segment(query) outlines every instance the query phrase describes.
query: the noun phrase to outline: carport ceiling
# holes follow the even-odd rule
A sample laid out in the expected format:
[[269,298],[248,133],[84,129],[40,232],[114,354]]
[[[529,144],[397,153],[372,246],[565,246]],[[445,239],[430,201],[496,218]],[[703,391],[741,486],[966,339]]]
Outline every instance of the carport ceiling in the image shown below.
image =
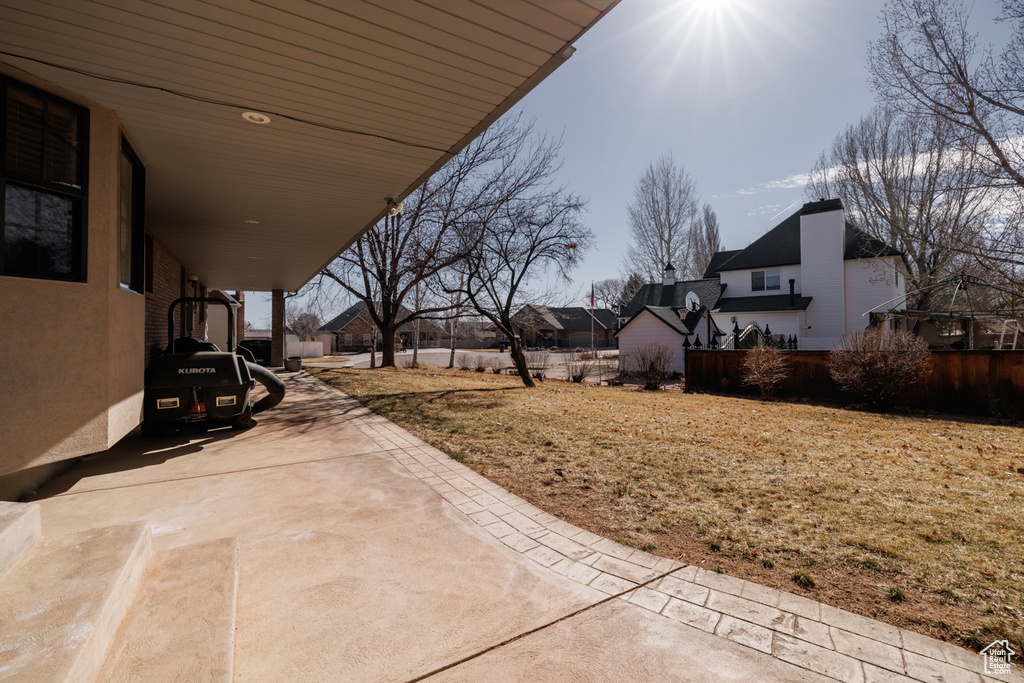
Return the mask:
[[[386,1],[220,0],[0,0],[0,60],[114,110],[147,169],[147,227],[211,288],[295,291],[385,213],[387,197],[402,198],[572,54],[571,44],[619,0],[390,0]],[[263,126],[242,119],[245,112],[264,113],[271,121]]]

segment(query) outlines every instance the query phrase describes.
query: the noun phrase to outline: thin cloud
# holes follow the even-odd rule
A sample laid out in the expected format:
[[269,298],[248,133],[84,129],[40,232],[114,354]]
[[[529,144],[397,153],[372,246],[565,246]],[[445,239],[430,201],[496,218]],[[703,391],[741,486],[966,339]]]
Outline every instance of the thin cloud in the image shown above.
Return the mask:
[[809,174],[803,173],[789,176],[784,178],[771,180],[763,182],[751,188],[738,189],[731,193],[714,195],[712,199],[728,199],[740,196],[749,196],[768,192],[772,192],[782,190],[792,190],[796,189],[801,190],[806,186],[809,180]]

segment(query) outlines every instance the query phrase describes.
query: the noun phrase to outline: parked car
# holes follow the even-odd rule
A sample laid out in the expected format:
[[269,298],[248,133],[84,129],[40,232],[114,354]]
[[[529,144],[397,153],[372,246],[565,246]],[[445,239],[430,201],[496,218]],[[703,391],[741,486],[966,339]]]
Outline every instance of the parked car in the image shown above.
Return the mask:
[[271,340],[267,339],[244,339],[238,345],[251,352],[255,358],[255,362],[260,365],[265,367],[271,365]]

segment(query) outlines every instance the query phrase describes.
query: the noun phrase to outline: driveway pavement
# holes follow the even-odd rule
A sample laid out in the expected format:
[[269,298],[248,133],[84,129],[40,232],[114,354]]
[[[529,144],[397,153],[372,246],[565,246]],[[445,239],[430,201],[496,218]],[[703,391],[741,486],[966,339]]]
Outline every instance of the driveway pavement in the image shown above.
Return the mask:
[[983,681],[979,655],[798,597],[627,548],[556,519],[497,486],[331,388],[302,373],[283,373],[289,393],[279,408],[260,416],[256,427],[242,433],[225,430],[181,434],[150,442],[131,436],[106,453],[91,456],[40,491],[44,535],[53,536],[142,519],[151,522],[155,551],[233,536],[238,539],[239,575],[233,673],[238,681],[911,681]]

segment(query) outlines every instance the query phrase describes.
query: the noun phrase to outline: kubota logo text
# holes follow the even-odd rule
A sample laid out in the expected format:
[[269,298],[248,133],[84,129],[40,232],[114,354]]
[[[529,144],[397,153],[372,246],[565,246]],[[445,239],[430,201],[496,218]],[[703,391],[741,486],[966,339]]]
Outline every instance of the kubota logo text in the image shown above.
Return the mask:
[[216,369],[211,367],[197,367],[193,368],[178,368],[178,374],[214,374],[216,371]]

